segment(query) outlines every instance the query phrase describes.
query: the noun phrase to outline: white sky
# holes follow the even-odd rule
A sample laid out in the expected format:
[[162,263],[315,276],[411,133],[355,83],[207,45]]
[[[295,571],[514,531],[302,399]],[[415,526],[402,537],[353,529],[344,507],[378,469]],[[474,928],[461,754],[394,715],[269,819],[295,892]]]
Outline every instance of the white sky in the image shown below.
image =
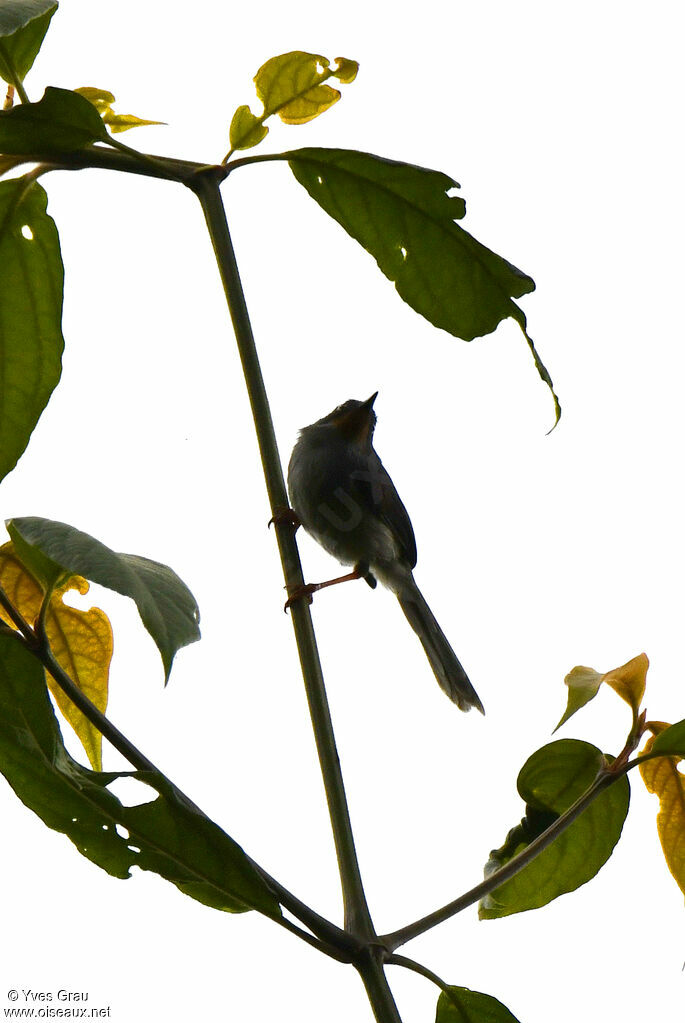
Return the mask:
[[[379,930],[390,931],[440,906],[480,880],[485,859],[522,815],[515,775],[530,753],[547,742],[565,703],[564,674],[578,662],[606,671],[644,650],[650,655],[648,714],[663,721],[683,718],[682,263],[682,18],[675,2],[578,4],[424,1],[417,10],[386,3],[240,5],[201,0],[191,7],[121,0],[114,9],[82,0],[64,0],[26,87],[36,100],[46,84],[113,90],[118,110],[169,122],[121,138],[151,152],[210,161],[222,158],[234,107],[254,100],[251,77],[268,57],[297,48],[360,60],[361,74],[332,111],[306,127],[273,126],[262,152],[317,145],[356,148],[446,171],[462,183],[468,231],[534,277],[538,291],[520,301],[565,410],[551,437],[552,403],[514,323],[468,345],[435,330],[401,302],[372,260],[311,202],[283,164],[237,171],[223,189],[284,461],[300,428],[344,400],[378,391],[376,445],[412,516],[419,546],[418,581],[482,697],[488,716],[462,715],[439,692],[421,649],[391,595],[355,583],[318,596],[314,614],[369,903]],[[199,208],[192,196],[167,183],[94,171],[45,178],[67,268],[64,376],[19,467],[4,483],[3,517],[32,513],[69,522],[117,549],[165,561],[187,581],[202,608],[203,641],[181,652],[166,692],[158,656],[127,600],[92,588],[117,630],[110,710],[112,720],[264,866],[316,909],[340,920],[336,867],[289,620],[282,613],[282,580],[238,360]],[[117,1022],[280,1019],[334,1023],[371,1019],[357,974],[328,960],[255,914],[232,917],[206,909],[149,873],[124,882],[110,878],[24,808],[2,780],[3,987],[84,991]],[[633,773],[633,806],[618,850],[595,881],[541,911],[479,924],[474,908],[403,949],[450,981],[495,995],[524,1023],[681,1018],[683,998],[682,896],[662,862],[654,822],[657,806]],[[617,753],[629,725],[629,710],[608,692],[562,730]],[[437,992],[429,982],[393,967],[391,979],[405,1023],[433,1020]],[[338,567],[305,536],[300,547],[308,579],[327,578]],[[124,766],[107,750],[106,767]]]

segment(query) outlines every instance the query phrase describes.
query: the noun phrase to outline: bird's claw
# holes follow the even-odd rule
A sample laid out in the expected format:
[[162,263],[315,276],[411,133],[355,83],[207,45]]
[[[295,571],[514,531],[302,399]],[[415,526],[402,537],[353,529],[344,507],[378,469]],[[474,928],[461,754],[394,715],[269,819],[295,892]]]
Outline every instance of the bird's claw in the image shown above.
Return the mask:
[[293,509],[289,507],[278,507],[274,509],[274,513],[268,524],[268,529],[273,524],[279,525],[282,524],[290,524],[295,531],[301,525],[301,521],[299,517]]
[[312,604],[312,594],[320,587],[316,584],[303,584],[287,587],[289,596],[284,605],[284,613],[286,613],[291,605],[295,602],[301,599],[306,599],[308,604]]

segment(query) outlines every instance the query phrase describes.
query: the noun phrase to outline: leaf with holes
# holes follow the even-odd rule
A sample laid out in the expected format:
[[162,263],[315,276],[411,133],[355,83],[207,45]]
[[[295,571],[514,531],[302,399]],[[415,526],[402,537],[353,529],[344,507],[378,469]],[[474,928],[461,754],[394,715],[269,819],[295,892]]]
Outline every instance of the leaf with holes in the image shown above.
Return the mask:
[[61,375],[61,361],[64,344],[61,327],[63,292],[63,271],[58,234],[53,220],[47,213],[47,195],[40,185],[21,178],[0,182],[0,359],[0,480],[16,465]]
[[[20,799],[51,828],[67,835],[83,855],[115,877],[128,879],[132,865],[157,873],[191,897],[214,908],[234,913],[254,909],[274,918],[281,913],[277,902],[239,845],[211,821],[181,801],[160,775],[135,772],[101,773],[88,770],[77,763],[66,750],[47,694],[41,666],[15,636],[0,633],[0,769]],[[151,787],[151,802],[126,807],[106,787],[122,777],[133,777]]]
[[538,372],[553,394],[557,421],[561,412],[550,378],[527,331],[525,314],[513,300],[535,290],[532,278],[480,243],[454,221],[465,215],[464,200],[448,194],[459,185],[446,174],[352,150],[307,148],[279,154],[278,159],[286,159],[295,177],[313,199],[374,257],[381,271],[393,282],[400,297],[435,326],[467,341],[492,332],[504,318],[511,317],[518,323],[531,350]]
[[[46,572],[47,577],[40,581],[50,583],[62,572],[83,577],[135,600],[143,624],[154,640],[161,654],[167,681],[175,654],[185,645],[200,640],[199,611],[194,596],[172,569],[157,562],[138,556],[115,552],[94,538],[64,523],[37,517],[9,519],[7,528],[23,560],[34,573]],[[40,556],[34,560],[30,548],[34,548]]]
[[325,83],[333,77],[345,84],[353,82],[358,70],[357,62],[344,58],[336,58],[334,70],[330,68],[330,61],[323,56],[301,51],[293,51],[271,58],[259,69],[254,79],[257,94],[263,105],[263,113],[255,116],[247,105],[239,106],[233,117],[229,131],[231,152],[255,147],[266,135],[268,130],[263,121],[276,114],[284,123],[294,125],[307,123],[327,110],[341,98],[341,92]]
[[57,0],[6,0],[0,6],[0,74],[10,85],[22,81],[32,66],[39,51],[52,17],[58,6]]

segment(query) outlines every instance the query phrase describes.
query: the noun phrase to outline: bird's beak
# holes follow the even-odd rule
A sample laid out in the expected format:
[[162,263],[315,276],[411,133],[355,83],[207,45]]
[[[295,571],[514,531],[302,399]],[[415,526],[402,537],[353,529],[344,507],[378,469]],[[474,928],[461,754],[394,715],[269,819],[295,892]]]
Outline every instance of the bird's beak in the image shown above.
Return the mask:
[[338,414],[334,422],[338,429],[348,438],[357,442],[363,442],[373,428],[376,418],[372,408],[378,393],[377,391],[366,400],[355,406],[354,402],[349,403],[353,406]]

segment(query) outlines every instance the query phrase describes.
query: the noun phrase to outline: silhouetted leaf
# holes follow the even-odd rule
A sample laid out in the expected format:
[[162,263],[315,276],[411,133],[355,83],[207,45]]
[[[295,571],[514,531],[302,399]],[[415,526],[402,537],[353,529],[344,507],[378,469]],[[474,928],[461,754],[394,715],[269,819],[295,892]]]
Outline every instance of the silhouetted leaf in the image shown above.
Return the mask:
[[656,752],[678,756],[685,758],[685,719],[667,727],[656,736],[650,745],[651,752]]
[[[135,772],[100,773],[88,770],[77,763],[66,750],[47,694],[41,665],[14,636],[0,633],[0,769],[20,799],[51,828],[67,835],[83,855],[115,877],[128,879],[132,865],[158,873],[191,897],[212,907],[236,913],[254,909],[272,917],[281,912],[275,899],[240,847],[220,828],[180,802],[160,776]],[[143,783],[160,787],[164,795],[150,789],[152,802],[126,807],[106,787],[122,777],[132,777]]]
[[27,445],[31,434],[61,374],[61,360],[64,344],[61,328],[63,292],[63,271],[58,234],[52,218],[46,214],[47,195],[40,185],[24,178],[0,182],[0,358],[0,480],[14,467]]
[[17,80],[22,81],[32,66],[48,28],[50,21],[58,6],[57,0],[4,0],[0,5],[0,75],[12,85]]
[[351,150],[307,148],[279,154],[278,159],[287,159],[294,175],[311,197],[375,258],[381,271],[392,281],[403,300],[435,326],[467,341],[493,331],[504,318],[511,317],[518,323],[531,350],[539,373],[554,395],[557,421],[560,411],[551,380],[527,331],[525,314],[512,300],[534,290],[534,280],[485,246],[454,222],[465,214],[464,200],[446,194],[459,185],[443,173]]
[[[9,519],[7,526],[10,536],[17,545],[23,560],[30,559],[30,553],[20,547],[22,543],[36,548],[54,564],[70,574],[77,574],[135,600],[142,621],[160,651],[168,681],[174,656],[180,648],[199,639],[199,610],[192,594],[182,581],[169,567],[142,557],[114,552],[99,541],[67,524],[36,517]],[[34,567],[26,560],[33,572]]]
[[498,1000],[492,996],[465,988],[450,985],[447,991],[443,991],[438,999],[436,1017],[436,1023],[519,1023],[516,1017]]
[[60,153],[78,150],[97,141],[108,141],[108,136],[102,120],[94,106],[77,93],[48,86],[42,99],[36,103],[23,104],[7,110],[0,110],[0,152],[8,154]]

